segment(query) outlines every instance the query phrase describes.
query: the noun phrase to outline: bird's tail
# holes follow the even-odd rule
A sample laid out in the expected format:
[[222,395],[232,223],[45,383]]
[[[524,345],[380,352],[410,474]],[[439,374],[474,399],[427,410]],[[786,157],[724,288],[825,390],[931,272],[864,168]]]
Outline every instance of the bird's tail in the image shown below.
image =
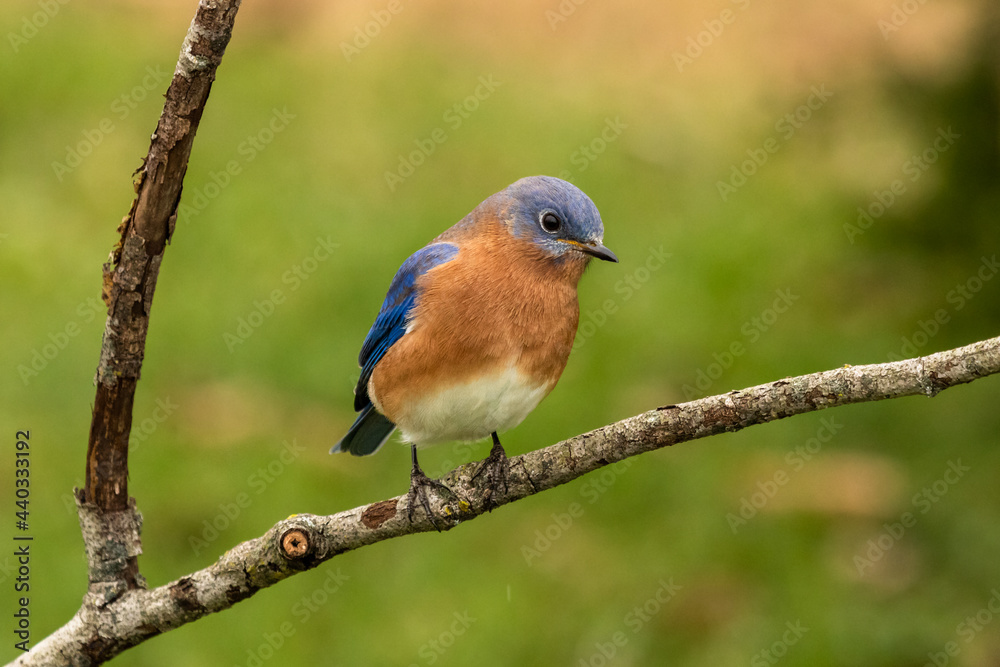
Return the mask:
[[348,452],[356,456],[363,456],[375,453],[385,442],[395,429],[395,425],[379,412],[375,410],[373,405],[369,404],[361,412],[344,437],[330,449],[330,453]]

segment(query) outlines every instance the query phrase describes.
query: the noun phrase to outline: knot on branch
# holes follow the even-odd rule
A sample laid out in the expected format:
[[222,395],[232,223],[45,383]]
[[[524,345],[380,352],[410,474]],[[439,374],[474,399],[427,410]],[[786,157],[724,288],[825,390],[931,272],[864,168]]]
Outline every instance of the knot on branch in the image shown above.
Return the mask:
[[309,539],[308,533],[303,529],[299,527],[295,527],[287,530],[282,534],[280,541],[281,552],[284,557],[290,560],[298,560],[304,558],[312,549],[312,545]]
[[[326,532],[327,528],[315,514],[295,514],[275,526],[273,536],[269,538],[270,545],[267,559],[273,563],[272,571],[281,572],[281,578],[293,572],[311,569],[330,557],[329,537]],[[287,569],[281,566],[281,560],[287,565]],[[276,556],[280,556],[279,562],[274,562]]]

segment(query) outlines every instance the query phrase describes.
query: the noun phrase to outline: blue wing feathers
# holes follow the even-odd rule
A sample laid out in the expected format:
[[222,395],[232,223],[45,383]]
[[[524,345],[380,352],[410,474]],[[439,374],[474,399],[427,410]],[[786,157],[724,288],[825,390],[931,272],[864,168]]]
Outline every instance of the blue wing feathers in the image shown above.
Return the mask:
[[355,393],[355,410],[360,410],[370,402],[367,393],[367,385],[375,366],[387,350],[405,334],[408,319],[417,299],[416,279],[429,270],[454,258],[459,248],[452,243],[437,243],[428,246],[410,256],[403,264],[394,277],[380,311],[362,346],[358,361],[362,371]]
[[[400,306],[393,309],[392,317],[388,317],[383,321],[383,316],[378,317],[365,343],[371,342],[363,351],[359,359],[362,369],[360,377],[355,392],[355,411],[360,410],[370,402],[367,392],[368,383],[375,366],[388,348],[402,337],[405,332],[405,315],[412,306],[414,299],[411,297]],[[379,337],[372,336],[377,333]]]
[[359,357],[359,364],[362,370],[355,392],[354,408],[361,413],[345,437],[330,451],[349,451],[353,454],[364,455],[374,453],[388,437],[395,427],[390,421],[373,409],[367,387],[374,369],[387,350],[405,335],[411,313],[419,296],[416,284],[417,279],[429,270],[453,259],[458,254],[458,245],[441,242],[429,245],[410,256],[402,265],[394,277],[376,320],[364,340]]
[[415,301],[413,293],[396,303],[389,303],[388,297],[382,307],[363,344],[359,357],[359,365],[363,367],[373,357],[379,357],[385,351],[378,348],[383,345],[387,336],[397,329],[405,330],[405,320]]

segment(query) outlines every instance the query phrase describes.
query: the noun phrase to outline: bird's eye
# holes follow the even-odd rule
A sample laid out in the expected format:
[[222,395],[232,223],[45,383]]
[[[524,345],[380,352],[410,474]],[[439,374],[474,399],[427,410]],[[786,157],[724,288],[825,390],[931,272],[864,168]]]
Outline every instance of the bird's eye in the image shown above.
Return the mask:
[[561,229],[562,223],[561,219],[553,212],[550,211],[543,214],[540,220],[540,224],[543,230],[551,234],[555,234]]

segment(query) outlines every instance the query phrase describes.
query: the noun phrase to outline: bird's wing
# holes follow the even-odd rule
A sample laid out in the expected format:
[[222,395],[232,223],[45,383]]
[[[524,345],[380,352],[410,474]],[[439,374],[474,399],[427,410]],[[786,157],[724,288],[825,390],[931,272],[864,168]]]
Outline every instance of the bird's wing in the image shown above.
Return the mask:
[[360,411],[371,403],[368,393],[368,383],[376,365],[388,349],[405,334],[409,318],[418,296],[416,285],[417,278],[433,268],[454,259],[458,252],[458,246],[452,243],[433,243],[416,252],[405,261],[395,275],[379,313],[364,342],[359,357],[359,364],[362,369],[358,384],[355,390],[355,410]]

